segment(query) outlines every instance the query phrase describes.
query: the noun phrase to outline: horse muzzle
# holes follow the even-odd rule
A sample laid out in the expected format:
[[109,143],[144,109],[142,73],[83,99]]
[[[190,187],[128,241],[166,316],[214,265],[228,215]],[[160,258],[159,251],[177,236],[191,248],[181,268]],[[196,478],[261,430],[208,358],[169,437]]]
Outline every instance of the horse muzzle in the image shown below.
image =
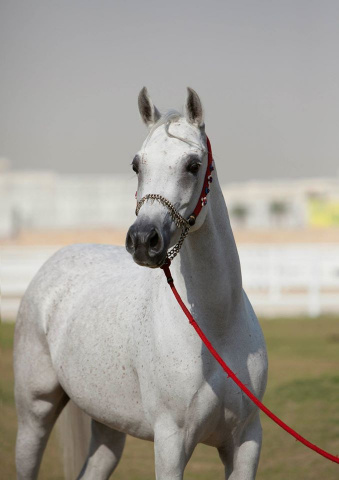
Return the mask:
[[132,256],[134,261],[141,266],[146,266],[152,268],[156,268],[160,266],[164,263],[166,256],[169,243],[169,238],[154,225],[150,224],[143,224],[136,221],[129,229],[126,238],[126,249]]

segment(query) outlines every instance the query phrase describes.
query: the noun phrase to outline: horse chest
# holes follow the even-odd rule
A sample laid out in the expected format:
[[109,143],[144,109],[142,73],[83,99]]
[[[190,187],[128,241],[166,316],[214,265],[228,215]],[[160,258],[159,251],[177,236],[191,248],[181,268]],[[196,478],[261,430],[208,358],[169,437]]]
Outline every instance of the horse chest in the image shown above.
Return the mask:
[[231,380],[227,381],[224,374],[219,366],[201,344],[200,340],[196,338],[189,324],[180,335],[176,336],[173,330],[167,331],[166,339],[159,334],[153,341],[147,335],[143,337],[144,343],[139,340],[142,356],[136,355],[138,376],[140,385],[140,391],[143,407],[150,423],[152,423],[165,412],[172,417],[176,424],[190,428],[188,424],[203,428],[202,438],[208,438],[213,437],[213,432],[219,430],[221,424],[226,424],[231,428],[241,418],[246,415],[247,404],[244,404],[239,391]]

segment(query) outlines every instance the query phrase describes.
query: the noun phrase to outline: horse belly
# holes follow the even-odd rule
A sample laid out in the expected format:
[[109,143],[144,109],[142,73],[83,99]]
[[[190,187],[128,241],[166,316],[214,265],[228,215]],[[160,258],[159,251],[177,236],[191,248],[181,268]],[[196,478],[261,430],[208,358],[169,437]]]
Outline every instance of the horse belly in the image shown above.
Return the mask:
[[57,350],[51,349],[52,361],[60,382],[69,397],[82,409],[93,418],[115,429],[143,438],[148,438],[152,436],[152,432],[144,416],[138,380],[123,332],[116,332],[108,336],[104,335],[98,330],[97,334],[88,335],[85,328],[82,332],[76,329],[76,333],[69,333]]
[[47,336],[53,365],[57,373],[59,381],[70,398],[82,409],[92,417],[110,427],[141,438],[151,439],[154,434],[144,415],[138,377],[135,366],[134,351],[133,325],[130,319],[136,318],[137,312],[133,312],[133,306],[122,300],[123,289],[116,288],[114,296],[110,291],[110,295],[101,287],[101,293],[92,294],[93,300],[91,304],[89,291],[72,300],[72,314],[68,308],[65,300],[63,306],[49,323]]

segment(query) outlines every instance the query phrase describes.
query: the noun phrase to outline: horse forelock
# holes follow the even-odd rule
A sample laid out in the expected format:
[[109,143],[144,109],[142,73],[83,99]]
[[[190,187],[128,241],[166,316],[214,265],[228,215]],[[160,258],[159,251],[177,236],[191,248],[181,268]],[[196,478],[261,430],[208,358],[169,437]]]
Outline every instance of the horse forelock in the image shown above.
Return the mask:
[[181,113],[174,109],[170,109],[162,115],[158,121],[153,125],[146,139],[144,145],[144,149],[153,134],[160,126],[165,125],[165,131],[168,137],[177,139],[186,143],[192,146],[198,147],[200,149],[204,151],[205,147],[198,143],[188,139],[173,134],[169,131],[170,125],[178,120],[185,118]]
[[179,112],[173,109],[168,110],[168,111],[161,115],[160,119],[153,125],[149,133],[148,137],[150,138],[154,132],[156,130],[161,126],[165,124],[170,124],[178,120],[184,116]]

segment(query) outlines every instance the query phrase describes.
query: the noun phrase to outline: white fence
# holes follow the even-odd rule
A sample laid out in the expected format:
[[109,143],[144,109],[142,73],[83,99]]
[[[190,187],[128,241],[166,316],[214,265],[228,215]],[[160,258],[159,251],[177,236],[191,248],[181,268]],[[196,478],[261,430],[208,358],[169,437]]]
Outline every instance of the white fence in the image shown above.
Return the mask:
[[244,288],[248,294],[257,313],[269,315],[282,315],[305,314],[316,316],[322,313],[339,313],[339,245],[327,244],[299,244],[295,245],[252,245],[240,246],[239,251],[242,267]]
[[[239,251],[242,267],[244,287],[257,313],[261,315],[284,315],[307,314],[311,316],[315,316],[321,313],[339,313],[339,245],[328,244],[286,245],[264,245],[239,245]],[[3,320],[13,320],[16,315],[20,300],[31,279],[40,267],[59,247],[11,247],[1,247],[1,291],[2,295],[1,314]]]

